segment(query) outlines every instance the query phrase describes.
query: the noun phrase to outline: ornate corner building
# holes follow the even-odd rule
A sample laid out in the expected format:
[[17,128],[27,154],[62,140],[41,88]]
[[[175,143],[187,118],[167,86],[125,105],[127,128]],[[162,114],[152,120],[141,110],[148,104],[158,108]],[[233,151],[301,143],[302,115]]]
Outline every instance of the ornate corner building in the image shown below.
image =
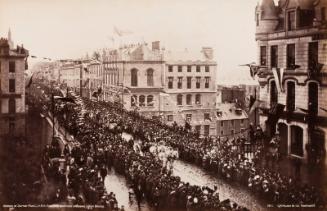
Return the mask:
[[25,136],[25,112],[26,114],[25,105],[25,77],[24,72],[27,67],[26,64],[26,60],[28,56],[28,51],[21,46],[17,46],[16,48],[13,48],[13,43],[11,40],[10,30],[8,34],[8,39],[2,38],[0,40],[0,137],[17,136]]
[[255,10],[256,32],[256,40],[258,47],[258,61],[260,65],[265,67],[259,72],[260,98],[262,102],[260,110],[260,122],[265,128],[268,134],[271,138],[278,130],[282,141],[280,146],[283,154],[293,156],[306,160],[314,157],[325,158],[327,146],[326,142],[327,126],[327,25],[326,13],[327,5],[327,1],[321,0],[280,0],[276,6],[273,0],[263,0],[257,6]]

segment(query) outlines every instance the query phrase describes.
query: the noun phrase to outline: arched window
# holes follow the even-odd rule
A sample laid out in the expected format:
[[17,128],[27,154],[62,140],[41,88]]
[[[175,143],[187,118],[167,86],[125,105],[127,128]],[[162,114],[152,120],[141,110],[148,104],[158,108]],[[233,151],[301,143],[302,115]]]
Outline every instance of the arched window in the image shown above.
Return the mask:
[[287,111],[291,112],[295,110],[295,83],[292,81],[288,81],[287,84],[287,100],[286,105]]
[[139,98],[139,105],[140,107],[144,107],[145,105],[145,96],[143,95],[142,94]]
[[317,114],[318,112],[318,87],[317,83],[313,82],[310,82],[308,86],[308,109],[310,114]]
[[153,106],[154,104],[153,98],[154,99],[153,95],[149,95],[148,97],[147,95],[147,106]]
[[186,99],[186,103],[187,105],[191,105],[192,103],[192,95],[191,94],[187,94]]
[[270,105],[271,107],[277,103],[278,101],[278,92],[276,84],[274,80],[272,82],[271,80],[270,87]]
[[201,94],[196,94],[195,103],[197,104],[201,104]]
[[153,77],[154,70],[152,69],[148,69],[147,72],[147,85],[150,86],[154,86],[154,82]]
[[136,69],[132,69],[131,72],[131,86],[138,86],[138,70]]
[[137,97],[138,96],[134,95],[132,96],[131,97],[131,106],[136,106],[137,104]]
[[183,95],[179,94],[177,96],[177,105],[182,105],[183,103]]

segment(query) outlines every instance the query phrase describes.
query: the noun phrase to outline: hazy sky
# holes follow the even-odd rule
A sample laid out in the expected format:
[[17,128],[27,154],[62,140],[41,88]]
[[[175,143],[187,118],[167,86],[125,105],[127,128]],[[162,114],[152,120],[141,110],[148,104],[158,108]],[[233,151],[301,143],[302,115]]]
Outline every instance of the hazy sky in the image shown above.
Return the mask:
[[[7,37],[7,32],[10,26],[15,44],[23,44],[29,50],[31,55],[54,58],[74,58],[84,56],[86,52],[105,47],[111,47],[113,43],[109,37],[114,35],[113,30],[114,26],[120,29],[133,32],[132,34],[125,37],[123,41],[131,40],[135,42],[145,41],[149,43],[156,40],[160,40],[162,46],[170,50],[182,50],[186,48],[192,51],[200,51],[202,46],[213,46],[215,57],[218,64],[218,77],[219,81],[230,80],[241,80],[248,77],[248,70],[237,65],[244,63],[248,63],[256,60],[256,45],[254,35],[255,31],[254,12],[258,0],[0,0],[0,37]],[[116,44],[119,42],[116,36]]]

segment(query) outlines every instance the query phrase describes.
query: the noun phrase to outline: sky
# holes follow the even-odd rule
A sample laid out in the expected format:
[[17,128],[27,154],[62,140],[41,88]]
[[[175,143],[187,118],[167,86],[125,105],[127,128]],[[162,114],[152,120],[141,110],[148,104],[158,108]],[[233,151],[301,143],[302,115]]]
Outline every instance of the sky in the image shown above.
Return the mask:
[[[257,47],[255,41],[255,10],[258,0],[0,0],[0,37],[7,37],[7,32],[10,27],[15,45],[22,44],[30,51],[30,55],[35,55],[41,57],[47,57],[55,59],[76,58],[83,56],[88,52],[106,47],[116,46],[120,43],[145,42],[150,43],[157,40],[161,40],[161,46],[168,50],[179,51],[186,49],[190,51],[200,51],[203,46],[213,47],[218,71],[216,75],[220,84],[250,80],[249,72],[247,67],[240,67],[239,65],[256,61]],[[120,38],[114,33],[114,27],[132,33]],[[115,39],[114,43],[111,38]]]

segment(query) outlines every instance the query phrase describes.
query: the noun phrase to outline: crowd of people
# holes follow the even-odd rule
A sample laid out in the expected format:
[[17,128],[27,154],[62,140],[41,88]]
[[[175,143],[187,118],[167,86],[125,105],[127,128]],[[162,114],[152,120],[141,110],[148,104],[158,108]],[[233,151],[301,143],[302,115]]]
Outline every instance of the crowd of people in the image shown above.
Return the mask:
[[[70,188],[75,196],[82,189],[89,190],[83,186],[92,187],[97,185],[96,174],[91,172],[103,172],[106,167],[114,166],[118,172],[125,175],[133,184],[134,191],[138,197],[144,196],[157,207],[165,207],[170,206],[192,210],[247,210],[229,200],[220,201],[216,188],[194,186],[180,181],[179,177],[173,176],[156,155],[149,152],[149,148],[155,143],[163,142],[168,146],[178,150],[180,159],[197,164],[225,179],[230,182],[236,182],[242,184],[249,189],[272,204],[314,204],[318,206],[324,204],[323,194],[318,189],[308,185],[302,184],[291,178],[272,171],[259,165],[260,158],[265,155],[263,145],[258,148],[253,159],[249,159],[240,151],[244,146],[244,138],[219,138],[207,137],[203,138],[181,126],[169,126],[159,121],[145,118],[135,111],[127,111],[118,104],[107,102],[94,101],[87,99],[82,99],[86,110],[83,123],[78,123],[79,109],[77,105],[64,103],[56,107],[57,118],[70,134],[72,134],[79,143],[74,146],[70,154],[70,168],[78,170],[77,174],[70,170],[68,175]],[[125,141],[122,137],[122,132],[132,134],[134,139],[142,140],[140,148],[142,153],[134,149],[134,140]],[[49,108],[51,104],[50,99],[45,97],[41,103]],[[259,129],[255,135],[257,141],[262,140],[262,133]],[[53,90],[43,87],[48,96]],[[86,196],[87,202],[96,200],[90,199]],[[78,178],[85,178],[82,180],[76,179],[76,174]]]

